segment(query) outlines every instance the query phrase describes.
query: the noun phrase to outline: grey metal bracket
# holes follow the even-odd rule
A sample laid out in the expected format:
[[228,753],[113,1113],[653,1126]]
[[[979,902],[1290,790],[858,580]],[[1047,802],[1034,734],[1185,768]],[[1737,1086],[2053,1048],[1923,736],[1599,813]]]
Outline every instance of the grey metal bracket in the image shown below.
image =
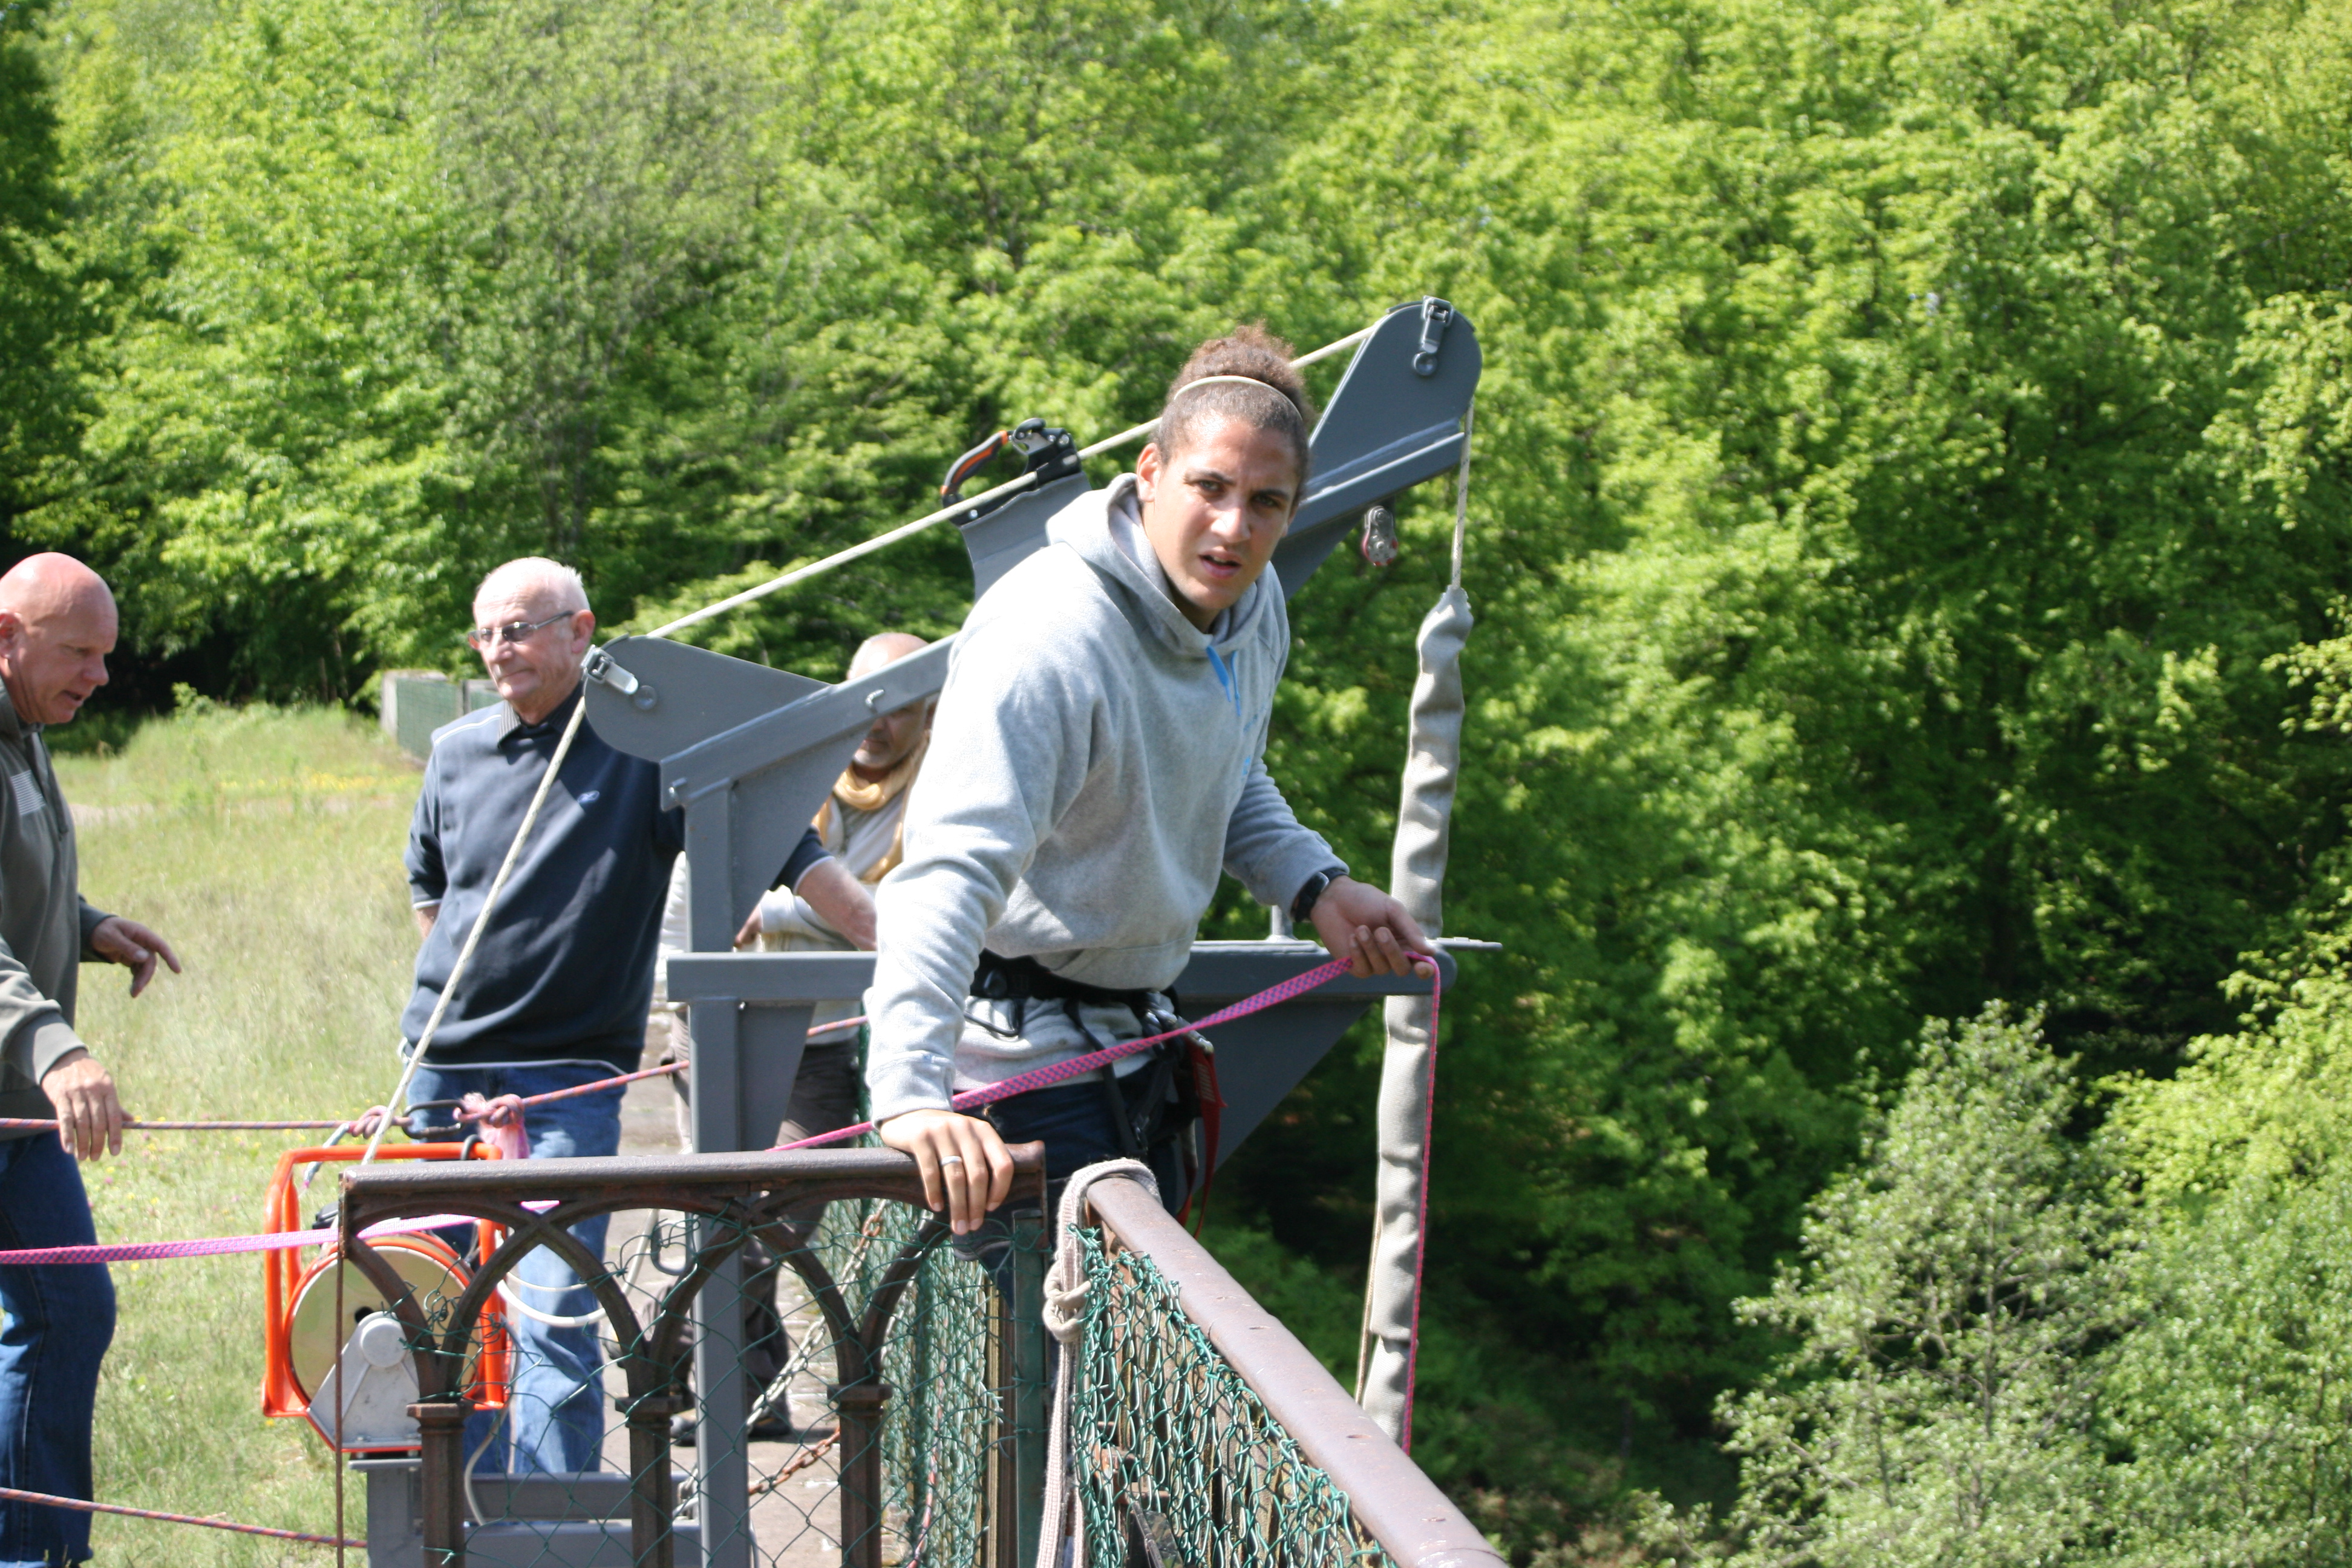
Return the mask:
[[1447,301],[1432,298],[1392,309],[1358,350],[1315,431],[1312,445],[1314,464],[1306,496],[1272,563],[1291,595],[1312,575],[1364,510],[1417,483],[1448,472],[1458,464],[1465,437],[1462,426],[1482,374],[1483,358],[1474,328]]
[[[1391,309],[1356,351],[1311,437],[1312,470],[1307,492],[1272,563],[1287,596],[1295,596],[1366,508],[1457,466],[1465,437],[1462,427],[1482,373],[1483,355],[1471,322],[1446,301],[1432,297]],[[962,530],[974,569],[977,595],[1045,542],[1045,527],[1054,514],[1089,487],[1077,476],[1017,497]]]
[[1091,488],[1081,472],[1024,493],[960,531],[973,566],[975,598],[985,592],[1007,572],[1045,543],[1045,527],[1055,514]]
[[[586,686],[590,724],[614,749],[659,763],[667,804],[686,810],[692,942],[698,951],[722,952],[786,859],[877,715],[935,694],[943,684],[951,638],[854,682],[833,686],[664,639],[628,637],[599,649]],[[649,684],[657,695],[651,704],[639,701]]]

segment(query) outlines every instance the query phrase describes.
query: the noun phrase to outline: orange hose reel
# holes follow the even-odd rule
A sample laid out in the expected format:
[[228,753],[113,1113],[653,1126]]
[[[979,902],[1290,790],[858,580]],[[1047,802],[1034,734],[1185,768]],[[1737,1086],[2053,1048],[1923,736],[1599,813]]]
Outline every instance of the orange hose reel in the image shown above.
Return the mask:
[[[334,1321],[337,1256],[322,1246],[306,1265],[292,1248],[263,1254],[265,1364],[261,1395],[265,1417],[308,1417],[310,1399],[360,1317],[387,1307],[381,1292],[352,1266],[343,1264],[342,1323]],[[463,1259],[436,1235],[423,1233],[386,1235],[368,1243],[417,1294],[453,1297],[465,1288],[470,1274]],[[498,1409],[507,1403],[512,1367],[502,1308],[494,1293],[480,1315],[478,1354],[467,1369],[467,1396],[476,1409]],[[307,1164],[356,1162],[364,1149],[354,1146],[294,1149],[280,1156],[270,1180],[264,1229],[272,1234],[310,1228],[302,1218],[294,1172]],[[378,1160],[440,1160],[499,1157],[495,1147],[472,1143],[425,1143],[378,1149]],[[478,1221],[477,1256],[488,1256],[503,1234],[502,1227]],[[333,1447],[331,1434],[320,1433]]]

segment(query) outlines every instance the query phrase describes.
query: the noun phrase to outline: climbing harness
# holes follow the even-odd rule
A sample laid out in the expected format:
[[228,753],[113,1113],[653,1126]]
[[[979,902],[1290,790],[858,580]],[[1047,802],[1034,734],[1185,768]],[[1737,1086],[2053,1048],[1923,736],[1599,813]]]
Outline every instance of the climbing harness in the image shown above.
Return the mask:
[[[1085,1075],[1195,1031],[1203,1031],[1291,1000],[1349,973],[1350,960],[1336,959],[1253,994],[1194,1023],[1117,1045],[1028,1071],[989,1086],[959,1093],[950,1100],[951,1109],[965,1111]],[[869,1121],[772,1147],[772,1152],[824,1146],[875,1131],[876,1124]],[[1443,981],[1432,971],[1432,996],[1434,1003]]]

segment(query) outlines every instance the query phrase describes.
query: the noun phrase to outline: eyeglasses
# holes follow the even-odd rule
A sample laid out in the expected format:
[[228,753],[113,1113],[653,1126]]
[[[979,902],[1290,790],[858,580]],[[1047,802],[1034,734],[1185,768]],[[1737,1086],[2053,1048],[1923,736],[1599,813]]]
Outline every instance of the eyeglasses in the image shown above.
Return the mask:
[[519,643],[538,630],[560,621],[567,619],[577,611],[564,611],[538,621],[527,623],[518,622],[492,627],[475,626],[467,633],[465,639],[468,646],[478,650],[494,643],[512,644]]

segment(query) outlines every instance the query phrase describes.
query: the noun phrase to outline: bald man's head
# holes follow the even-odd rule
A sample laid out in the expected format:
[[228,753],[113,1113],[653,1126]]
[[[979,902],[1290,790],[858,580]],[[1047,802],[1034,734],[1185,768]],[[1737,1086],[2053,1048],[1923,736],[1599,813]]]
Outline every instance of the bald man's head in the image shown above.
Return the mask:
[[544,557],[525,557],[509,561],[493,569],[478,585],[474,598],[478,605],[488,599],[527,597],[544,605],[548,612],[585,610],[591,608],[582,577],[576,570],[559,562]]
[[[877,782],[904,763],[927,738],[935,702],[927,699],[879,715],[852,757],[851,772],[869,783]],[[857,679],[930,646],[923,639],[907,633],[890,632],[869,637],[855,652],[846,679]]]
[[0,678],[20,721],[44,725],[68,722],[109,676],[104,660],[116,645],[119,625],[114,599],[102,579],[86,564],[60,553],[46,552],[26,558],[0,577]]
[[908,633],[887,632],[869,637],[856,650],[849,667],[847,679],[856,679],[870,674],[888,664],[919,651],[929,646],[926,640]]

